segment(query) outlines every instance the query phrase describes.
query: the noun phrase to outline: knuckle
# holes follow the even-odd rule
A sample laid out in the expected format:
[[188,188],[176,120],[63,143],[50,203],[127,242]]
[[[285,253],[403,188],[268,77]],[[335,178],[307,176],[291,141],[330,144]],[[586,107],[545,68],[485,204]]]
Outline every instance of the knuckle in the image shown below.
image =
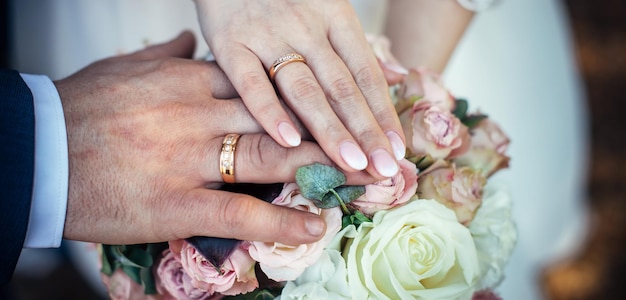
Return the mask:
[[361,90],[365,93],[369,93],[374,92],[382,87],[386,86],[384,77],[381,72],[376,72],[378,67],[365,66],[358,69],[355,74],[355,79],[357,84]]
[[322,93],[317,82],[313,78],[307,77],[300,77],[295,80],[292,85],[290,89],[289,88],[291,98],[297,100],[304,100],[313,99]]
[[334,80],[331,82],[329,94],[332,101],[340,105],[344,103],[348,103],[352,101],[358,97],[358,90],[351,77],[343,77]]
[[256,93],[264,89],[267,85],[268,79],[265,75],[261,75],[256,72],[248,72],[244,73],[239,77],[241,78],[239,82],[243,92],[252,92]]
[[228,237],[234,237],[236,236],[245,229],[246,222],[243,220],[249,219],[254,213],[255,210],[251,201],[244,197],[234,196],[235,194],[225,201],[224,200],[219,214],[220,224],[222,224],[224,228],[223,229]]

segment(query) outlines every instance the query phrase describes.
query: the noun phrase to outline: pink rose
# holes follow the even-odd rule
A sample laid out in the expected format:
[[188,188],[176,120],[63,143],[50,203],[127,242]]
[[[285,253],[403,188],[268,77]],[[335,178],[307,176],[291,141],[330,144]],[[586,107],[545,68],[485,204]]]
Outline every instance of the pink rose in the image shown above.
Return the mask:
[[236,248],[233,252],[226,260],[219,270],[207,260],[190,244],[185,241],[179,240],[177,241],[170,241],[170,248],[176,257],[180,259],[182,267],[191,279],[191,283],[193,287],[206,291],[210,294],[219,293],[226,295],[235,295],[250,292],[258,287],[258,283],[254,269],[255,261],[248,255],[248,249],[243,246]]
[[416,192],[418,184],[417,179],[417,169],[415,164],[405,159],[398,161],[402,171],[390,178],[371,184],[365,186],[366,192],[361,196],[350,203],[354,207],[363,213],[370,216],[380,210],[386,210],[399,205],[406,203]]
[[472,300],[502,300],[502,298],[490,290],[482,290],[474,293],[472,297]]
[[385,77],[389,87],[402,82],[408,73],[408,70],[400,65],[400,64],[391,52],[390,41],[384,36],[366,34],[366,37],[369,44],[376,57]]
[[432,105],[440,107],[443,111],[452,111],[456,105],[455,99],[444,85],[440,75],[425,68],[419,68],[415,69],[410,69],[408,74],[403,83],[403,86],[400,92],[401,98],[408,99],[417,98],[420,100],[414,104],[428,102]]
[[180,261],[172,252],[172,251],[168,249],[163,252],[163,254],[156,271],[157,275],[157,291],[161,294],[167,295],[167,298],[176,299],[192,299],[194,300],[207,299],[211,297],[211,293],[197,288],[192,285],[192,281],[188,274],[184,270]]
[[325,236],[315,243],[298,245],[293,246],[279,243],[250,242],[249,252],[252,257],[259,262],[261,268],[268,278],[278,281],[283,281],[294,280],[303,273],[306,268],[316,262],[321,255],[324,249],[332,240],[336,234],[341,229],[342,219],[342,214],[341,209],[337,207],[330,209],[321,209],[315,206],[313,202],[303,197],[298,189],[297,183],[289,183],[284,185],[283,189],[277,198],[273,200],[273,204],[292,208],[320,215],[326,222],[327,227]]
[[478,208],[482,202],[482,192],[483,188],[486,183],[486,179],[480,172],[468,167],[457,168],[454,166],[436,169],[428,172],[424,175],[420,174],[417,194],[422,199],[434,199],[454,211],[459,222],[466,226],[471,222]]
[[496,123],[487,118],[482,120],[478,125],[471,130],[471,139],[469,151],[458,157],[454,160],[457,165],[462,166],[468,166],[481,171],[484,176],[489,177],[497,171],[507,167],[510,159],[506,154],[507,149],[510,141],[506,135]]
[[468,128],[456,117],[449,111],[437,106],[432,106],[427,103],[421,103],[420,105],[416,105],[413,111],[411,128],[404,124],[406,138],[410,141],[409,148],[413,154],[420,156],[429,155],[434,159],[439,159],[452,158],[463,154],[469,149],[470,139]]
[[142,299],[148,300],[155,299],[162,299],[162,297],[158,295],[145,295],[144,287],[134,281],[121,269],[117,269],[110,277],[101,273],[102,280],[108,291],[110,299],[115,300]]

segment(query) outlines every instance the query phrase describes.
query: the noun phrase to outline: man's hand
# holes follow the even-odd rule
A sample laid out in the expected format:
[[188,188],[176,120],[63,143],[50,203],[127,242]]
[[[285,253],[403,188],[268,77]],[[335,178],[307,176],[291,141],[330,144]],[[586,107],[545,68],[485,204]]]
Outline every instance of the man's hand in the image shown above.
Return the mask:
[[[319,239],[325,231],[325,223],[316,215],[269,204],[250,196],[209,189],[222,183],[218,164],[223,138],[228,133],[241,133],[235,156],[235,174],[238,182],[264,183],[275,182],[293,182],[297,167],[315,162],[333,164],[316,143],[306,142],[295,148],[284,148],[272,140],[252,117],[221,70],[214,64],[182,58],[192,56],[195,40],[191,34],[185,33],[172,42],[151,47],[129,55],[99,61],[71,76],[55,83],[61,97],[67,126],[70,169],[68,206],[64,237],[68,239],[118,244],[166,241],[200,235],[262,241],[276,241],[288,244],[308,243]],[[362,171],[348,176],[352,182],[372,179]]]

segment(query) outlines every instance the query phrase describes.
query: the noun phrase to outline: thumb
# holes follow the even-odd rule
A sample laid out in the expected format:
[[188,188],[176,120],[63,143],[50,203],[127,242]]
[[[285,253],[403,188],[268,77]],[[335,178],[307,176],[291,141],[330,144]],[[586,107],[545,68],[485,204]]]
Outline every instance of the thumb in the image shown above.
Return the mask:
[[174,234],[181,237],[194,236],[206,236],[238,239],[242,240],[266,242],[277,242],[289,245],[307,244],[320,240],[326,230],[326,222],[319,216],[311,213],[274,205],[248,195],[227,192],[218,190],[196,189],[186,194],[182,200],[185,204],[185,210],[180,212],[186,214],[185,216],[177,216],[178,222],[184,220],[182,232]]
[[186,58],[192,58],[195,50],[196,42],[195,37],[191,31],[184,31],[172,40],[161,44],[152,45],[146,48],[127,55],[127,57],[135,59],[151,59],[171,57]]

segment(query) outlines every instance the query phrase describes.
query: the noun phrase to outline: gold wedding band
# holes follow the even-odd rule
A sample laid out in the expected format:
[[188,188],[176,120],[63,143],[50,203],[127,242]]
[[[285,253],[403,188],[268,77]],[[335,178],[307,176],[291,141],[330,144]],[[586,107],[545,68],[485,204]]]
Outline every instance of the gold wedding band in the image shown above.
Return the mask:
[[274,81],[275,74],[282,68],[288,64],[294,62],[301,62],[306,64],[306,60],[303,56],[299,54],[294,52],[295,53],[290,53],[280,56],[272,65],[269,69],[269,76],[272,81]]
[[227,134],[224,138],[221,150],[219,165],[222,178],[225,183],[235,183],[235,176],[234,171],[235,157],[234,159],[237,142],[241,135],[237,134]]

